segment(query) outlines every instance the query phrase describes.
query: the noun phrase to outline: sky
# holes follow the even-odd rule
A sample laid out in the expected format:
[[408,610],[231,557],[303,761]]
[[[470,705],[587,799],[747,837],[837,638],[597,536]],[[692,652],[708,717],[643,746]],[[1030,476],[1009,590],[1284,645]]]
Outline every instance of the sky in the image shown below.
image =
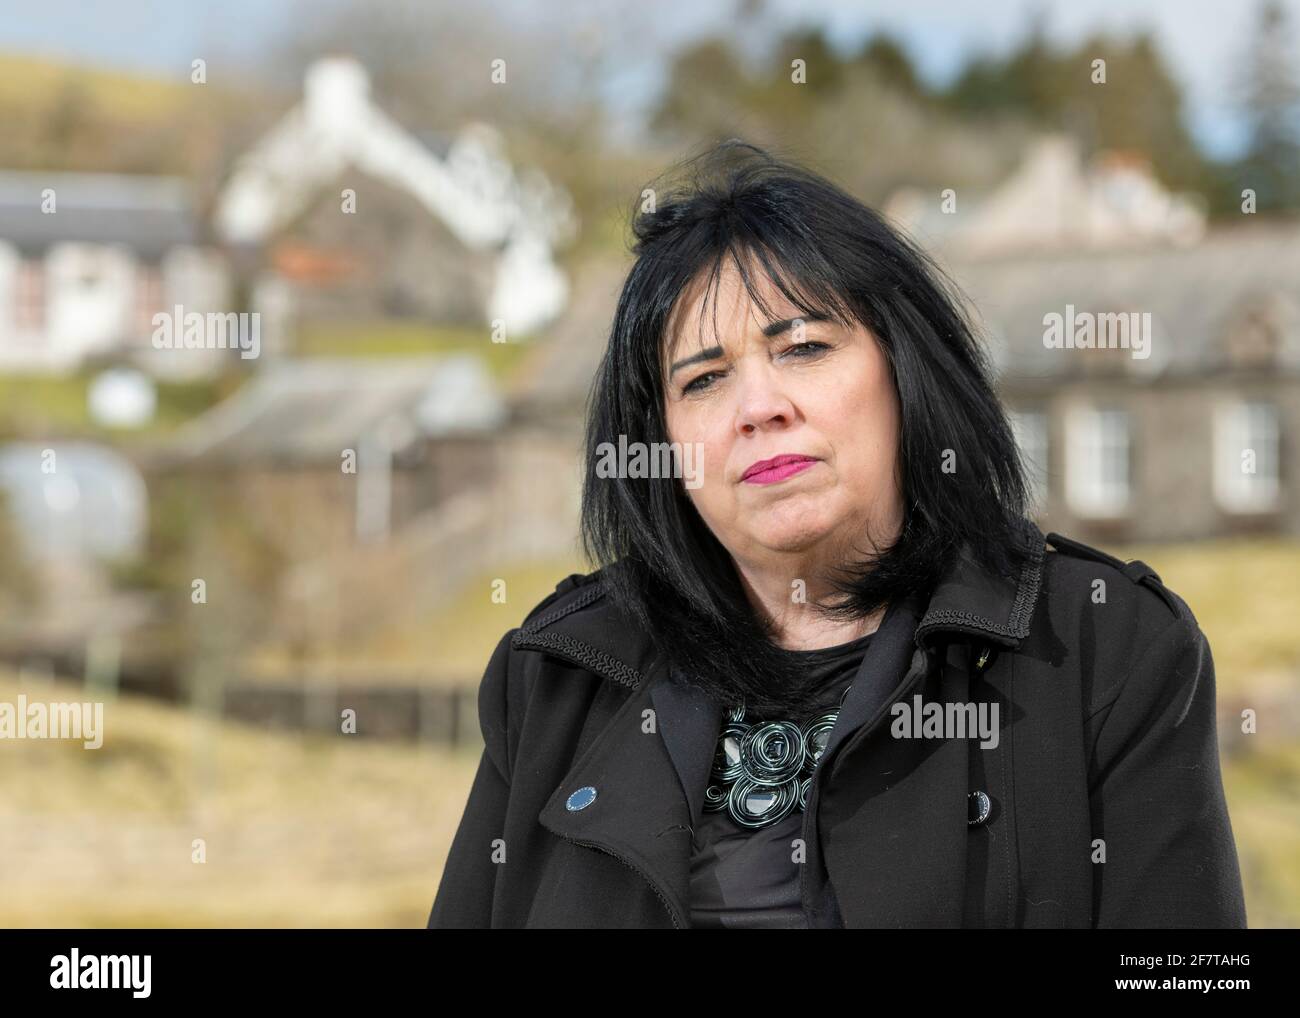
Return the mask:
[[[929,82],[949,81],[971,52],[1004,52],[1022,36],[1031,13],[1042,13],[1048,40],[1066,45],[1097,29],[1121,33],[1149,26],[1187,95],[1189,127],[1207,152],[1223,158],[1238,154],[1245,138],[1224,74],[1241,63],[1257,11],[1254,0],[905,0],[766,0],[773,20],[789,25],[823,24],[834,43],[847,49],[877,31],[886,30],[901,40]],[[218,55],[253,68],[270,47],[292,34],[332,0],[224,0],[219,6],[208,0],[0,0],[0,51],[58,56],[97,65],[182,77],[194,57]],[[663,55],[705,33],[732,31],[743,41],[733,0],[662,0],[651,8],[636,0],[476,0],[515,24],[525,27],[540,18],[609,19],[611,24],[637,20],[636,42],[605,86],[614,108],[631,114],[644,107],[662,82]],[[1300,35],[1300,0],[1283,0],[1296,33]]]

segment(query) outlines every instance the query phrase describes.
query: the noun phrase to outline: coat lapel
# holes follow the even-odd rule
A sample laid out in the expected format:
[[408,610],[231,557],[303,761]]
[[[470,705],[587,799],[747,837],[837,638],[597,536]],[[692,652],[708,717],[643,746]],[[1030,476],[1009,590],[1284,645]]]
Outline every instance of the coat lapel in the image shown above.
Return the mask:
[[[563,838],[610,852],[632,867],[657,891],[678,927],[689,928],[689,869],[694,825],[702,807],[703,785],[710,769],[721,718],[720,711],[686,690],[664,689],[659,670],[629,696],[606,727],[574,764],[539,814],[540,823]],[[565,805],[574,791],[589,786],[597,791],[594,801],[575,811]],[[680,772],[668,746],[674,746],[684,771]]]
[[652,684],[650,690],[664,742],[675,767],[683,794],[688,801],[692,828],[698,825],[702,814],[705,789],[712,769],[723,721],[722,709],[692,685],[673,681],[661,681]]

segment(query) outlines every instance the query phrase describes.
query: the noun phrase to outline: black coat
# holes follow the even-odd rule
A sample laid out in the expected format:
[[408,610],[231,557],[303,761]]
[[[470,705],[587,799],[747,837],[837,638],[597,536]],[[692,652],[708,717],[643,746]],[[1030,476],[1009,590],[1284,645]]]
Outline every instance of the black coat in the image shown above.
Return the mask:
[[[1039,554],[1014,584],[986,573],[964,557],[930,596],[892,608],[869,647],[864,669],[901,679],[873,698],[868,682],[855,682],[808,794],[803,897],[817,925],[859,927],[1245,927],[1246,917],[1236,851],[1222,788],[1216,738],[1214,673],[1210,649],[1189,608],[1151,569],[1050,534],[1051,552],[1033,527]],[[703,696],[671,680],[660,646],[615,610],[595,574],[570,576],[496,647],[479,690],[479,712],[485,747],[427,924],[429,928],[688,928],[690,849],[722,718]],[[928,701],[999,704],[1000,739],[992,748],[973,738],[891,738],[891,705],[919,695]]]

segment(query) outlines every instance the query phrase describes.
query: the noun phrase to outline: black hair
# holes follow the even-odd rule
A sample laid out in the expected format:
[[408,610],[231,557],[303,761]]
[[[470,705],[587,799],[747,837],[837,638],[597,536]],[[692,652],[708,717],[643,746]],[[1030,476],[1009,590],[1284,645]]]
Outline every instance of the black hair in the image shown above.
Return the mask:
[[[1026,501],[1025,470],[960,291],[925,253],[873,211],[819,174],[734,138],[688,159],[641,193],[654,198],[651,212],[637,198],[631,216],[634,262],[621,289],[608,344],[588,398],[581,524],[583,545],[611,596],[631,619],[647,628],[681,676],[724,706],[743,702],[755,712],[797,712],[811,692],[790,656],[776,647],[771,624],[752,609],[728,552],[705,525],[677,478],[605,477],[596,469],[602,443],[642,443],[655,450],[670,442],[664,417],[664,347],[683,295],[700,280],[708,281],[701,312],[726,256],[733,260],[751,300],[767,312],[750,266],[759,264],[779,291],[806,315],[821,315],[848,326],[860,323],[875,333],[887,359],[901,409],[898,457],[904,516],[898,540],[828,579],[838,596],[812,608],[838,618],[863,617],[913,592],[929,592],[964,547],[1001,575],[1013,575],[1024,556],[1022,522]],[[955,454],[956,470],[945,473],[942,465]]]

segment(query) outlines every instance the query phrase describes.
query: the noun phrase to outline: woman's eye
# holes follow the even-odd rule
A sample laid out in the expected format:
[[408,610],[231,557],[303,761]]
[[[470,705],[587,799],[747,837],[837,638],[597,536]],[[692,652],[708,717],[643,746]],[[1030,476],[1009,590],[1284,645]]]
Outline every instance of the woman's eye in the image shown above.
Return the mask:
[[718,377],[719,372],[708,372],[694,379],[683,387],[683,393],[698,392],[708,388],[713,378]]
[[829,344],[811,341],[792,345],[784,353],[791,354],[797,358],[806,358],[829,348]]

